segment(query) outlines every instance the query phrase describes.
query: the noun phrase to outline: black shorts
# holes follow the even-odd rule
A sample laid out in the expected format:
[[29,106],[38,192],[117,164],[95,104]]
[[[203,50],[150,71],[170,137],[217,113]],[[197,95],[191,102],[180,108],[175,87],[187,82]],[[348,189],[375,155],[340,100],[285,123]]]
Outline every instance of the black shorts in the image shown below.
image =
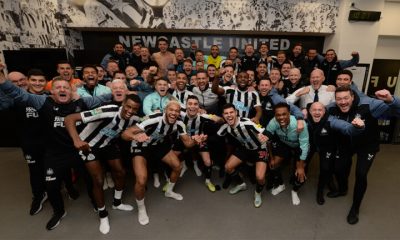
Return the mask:
[[264,149],[250,150],[243,147],[237,147],[232,154],[241,160],[245,162],[253,163],[258,162],[267,162],[268,160],[268,153],[266,149]]
[[102,148],[94,148],[87,154],[80,152],[81,159],[86,163],[95,160],[104,162],[109,160],[120,159],[121,155],[119,147],[115,144],[111,144],[106,146]]
[[160,144],[143,147],[136,147],[138,148],[132,147],[131,149],[133,157],[137,156],[141,156],[148,160],[152,159],[156,160],[160,160],[166,156],[172,149],[172,144],[170,144],[165,142]]
[[299,160],[301,155],[302,151],[299,147],[294,148],[287,145],[281,141],[276,139],[271,142],[273,156],[274,155],[284,158],[282,159],[289,159],[294,158],[295,161]]
[[[183,152],[187,149],[183,143],[182,140],[179,139],[179,140],[175,142],[172,149],[175,151]],[[197,152],[209,152],[208,146],[206,142],[205,144],[201,146],[197,145],[187,150]]]

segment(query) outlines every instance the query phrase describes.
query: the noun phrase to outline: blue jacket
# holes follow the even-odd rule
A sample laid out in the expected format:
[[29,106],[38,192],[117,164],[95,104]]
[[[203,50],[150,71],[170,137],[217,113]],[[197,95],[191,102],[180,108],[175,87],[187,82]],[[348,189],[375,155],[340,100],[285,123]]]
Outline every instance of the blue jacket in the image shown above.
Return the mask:
[[175,99],[172,95],[168,94],[167,95],[162,97],[156,91],[146,96],[143,101],[143,113],[146,115],[148,115],[156,113],[155,111],[158,110],[161,112],[163,112],[165,107],[168,103],[171,100]]
[[351,139],[344,137],[341,139],[343,146],[348,150],[364,149],[368,151],[379,151],[379,130],[377,117],[378,118],[383,115],[400,116],[400,102],[398,98],[394,96],[394,101],[388,104],[380,100],[364,96],[359,96],[355,93],[353,103],[349,111],[345,113],[341,112],[338,106],[334,103],[327,106],[330,115],[343,120],[350,122],[356,117],[363,119],[365,123],[365,129],[363,133]]

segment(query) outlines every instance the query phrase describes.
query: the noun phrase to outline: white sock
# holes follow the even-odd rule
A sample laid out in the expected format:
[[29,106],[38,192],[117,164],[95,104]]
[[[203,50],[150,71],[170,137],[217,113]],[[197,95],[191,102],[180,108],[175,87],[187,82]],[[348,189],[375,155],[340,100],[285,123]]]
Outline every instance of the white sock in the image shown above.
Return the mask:
[[144,202],[144,197],[142,200],[138,200],[136,199],[137,204],[138,208],[138,220],[141,225],[147,225],[149,222],[149,218],[147,214],[146,208]]
[[292,200],[293,205],[298,205],[300,204],[300,200],[298,196],[297,192],[292,190],[291,192]]
[[166,197],[172,198],[176,200],[183,200],[183,196],[181,194],[177,193],[174,192],[173,189],[175,185],[175,183],[169,182],[167,186],[167,188],[165,194]]
[[193,167],[195,172],[197,176],[201,176],[202,174],[201,170],[199,169],[197,161],[193,161]]
[[104,211],[105,209],[105,204],[103,207],[99,208],[98,207],[98,211]]
[[182,167],[180,175],[180,177],[183,177],[184,173],[187,171],[187,167],[185,161],[182,162]]
[[172,192],[175,185],[175,183],[169,182],[168,183],[167,187],[166,192]]
[[205,184],[207,184],[211,182],[210,179],[206,178],[208,179],[205,179]]
[[117,199],[121,199],[122,197],[123,190],[115,190],[114,193],[114,198]]
[[155,188],[159,188],[160,186],[159,174],[158,173],[154,173],[153,176],[154,180],[154,184],[153,184]]
[[106,173],[107,183],[107,184],[109,188],[114,188],[115,185],[111,174],[112,173],[108,172]]
[[104,177],[103,190],[109,189],[108,188],[108,186],[107,179],[108,178]]

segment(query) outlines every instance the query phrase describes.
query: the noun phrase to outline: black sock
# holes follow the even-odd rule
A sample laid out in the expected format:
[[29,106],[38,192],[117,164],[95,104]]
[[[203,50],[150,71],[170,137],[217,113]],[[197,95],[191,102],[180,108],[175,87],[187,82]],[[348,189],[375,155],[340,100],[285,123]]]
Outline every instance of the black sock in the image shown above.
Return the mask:
[[114,206],[118,206],[122,203],[121,199],[116,199],[115,197],[113,200],[113,204]]
[[275,167],[277,168],[271,169],[273,185],[274,188],[278,187],[278,186],[283,184],[283,180],[282,176],[281,169],[280,167]]
[[105,209],[98,212],[100,218],[104,218],[108,216],[108,211]]
[[225,178],[222,185],[223,188],[226,189],[228,188],[230,184],[232,179],[231,180],[231,175],[229,174],[225,174]]
[[262,185],[257,182],[256,185],[256,191],[257,193],[261,193],[262,189],[263,189],[265,184],[262,184]]
[[236,181],[238,184],[241,184],[245,182],[243,180],[239,173],[239,171],[235,170],[231,175],[232,180]]
[[211,173],[212,169],[210,165],[209,168],[207,165],[205,168],[205,177],[206,179],[210,179],[211,177]]

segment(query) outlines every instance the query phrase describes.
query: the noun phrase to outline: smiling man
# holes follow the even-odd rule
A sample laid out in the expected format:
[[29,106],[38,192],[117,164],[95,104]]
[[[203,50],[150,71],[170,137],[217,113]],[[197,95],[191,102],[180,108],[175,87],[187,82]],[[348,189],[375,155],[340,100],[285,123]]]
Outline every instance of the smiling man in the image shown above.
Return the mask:
[[[324,188],[329,182],[334,172],[334,165],[338,147],[341,143],[337,138],[338,133],[349,136],[354,136],[361,133],[364,129],[364,121],[357,117],[352,120],[351,123],[331,116],[327,112],[325,107],[321,102],[316,102],[310,105],[309,114],[310,115],[307,119],[310,138],[310,143],[315,146],[316,150],[319,154],[320,168],[316,200],[319,205],[323,205],[325,201],[324,196]],[[342,178],[338,172],[337,174],[337,178],[339,185],[343,185]]]
[[[115,187],[114,198],[112,208],[124,211],[129,211],[133,210],[132,206],[122,203],[121,198],[125,183],[125,171],[122,164],[119,148],[116,141],[122,131],[134,124],[138,122],[140,118],[137,115],[140,109],[141,100],[137,95],[132,94],[126,96],[121,107],[114,105],[108,105],[92,110],[68,115],[65,119],[66,128],[74,143],[75,148],[80,150],[80,155],[93,180],[93,193],[99,214],[100,222],[99,231],[106,235],[110,229],[108,214],[105,206],[103,186],[104,182],[104,175],[101,162],[106,162],[110,165]],[[87,124],[79,134],[75,125],[81,121]]]
[[[82,81],[80,79],[76,78],[74,78],[74,70],[71,64],[68,60],[62,60],[57,63],[57,72],[61,78],[67,81],[72,85],[70,86],[79,87],[82,85]],[[48,91],[51,91],[52,88],[52,84],[53,80],[49,80],[51,81],[48,81],[46,87],[44,88]]]
[[172,94],[181,104],[182,111],[186,109],[186,103],[189,96],[193,95],[193,93],[187,89],[187,85],[188,79],[187,75],[184,73],[178,73],[177,76],[176,83],[176,87]]
[[[66,173],[74,166],[81,166],[78,153],[73,146],[73,144],[64,126],[64,118],[69,114],[78,112],[100,106],[101,103],[110,99],[110,95],[103,95],[103,98],[95,97],[81,98],[77,100],[73,101],[72,96],[72,88],[69,81],[63,79],[53,80],[51,92],[51,96],[30,94],[13,85],[10,81],[6,81],[5,76],[0,73],[0,89],[6,94],[14,99],[15,103],[21,103],[35,108],[39,112],[43,125],[42,130],[45,135],[45,149],[44,164],[46,171],[46,187],[49,199],[54,211],[53,215],[45,227],[50,231],[58,226],[62,218],[66,216],[63,200],[60,190],[62,182],[69,176]],[[88,189],[91,189],[89,185]]]
[[[222,123],[223,120],[219,117],[214,115],[206,114],[200,114],[199,100],[196,96],[192,95],[188,97],[186,105],[186,112],[181,112],[181,117],[186,126],[187,131],[189,136],[200,135],[206,135],[210,127],[209,125],[214,123]],[[212,162],[209,150],[208,145],[209,144],[205,143],[197,148],[191,149],[191,153],[200,155],[201,159],[202,159],[205,166],[205,184],[212,193],[216,191],[215,185],[211,181],[211,172]],[[173,150],[178,157],[184,150],[185,152],[185,147],[181,140],[174,144]],[[195,172],[197,176],[201,176],[202,172],[198,167],[197,161],[193,156],[193,163]],[[185,163],[183,159],[183,168],[181,176],[187,168]]]
[[256,189],[254,195],[254,206],[257,208],[261,206],[262,202],[261,192],[265,184],[265,176],[267,168],[267,151],[265,143],[259,141],[258,136],[262,133],[264,129],[260,127],[253,122],[246,118],[242,118],[238,116],[238,112],[233,104],[227,103],[223,108],[223,117],[226,123],[219,130],[217,134],[220,136],[229,136],[235,139],[238,143],[238,145],[230,156],[225,164],[226,177],[223,188],[227,188],[230,184],[231,180],[236,180],[239,184],[229,190],[229,194],[234,194],[247,189],[246,183],[243,180],[239,175],[239,171],[237,169],[241,163],[246,162],[255,165],[256,179]]
[[[291,183],[293,184],[292,193],[291,191],[293,205],[300,205],[300,200],[298,196],[298,192],[300,188],[306,180],[305,169],[305,162],[309,149],[309,136],[307,128],[300,132],[297,129],[298,122],[294,116],[290,115],[290,106],[286,103],[281,102],[274,106],[274,117],[268,124],[264,132],[263,132],[270,140],[276,135],[277,139],[272,146],[272,150],[273,156],[270,162],[270,170],[271,178],[275,180],[273,184],[274,188],[270,191],[273,195],[277,195],[285,189],[285,185],[283,181],[281,166],[283,160],[289,161],[293,159],[295,166],[295,170],[291,178]],[[268,139],[263,139],[264,141]]]
[[[44,135],[45,135],[41,127],[41,123],[37,109],[26,104],[18,103],[12,106],[17,115],[18,133],[20,138],[20,142],[24,157],[28,164],[29,170],[30,185],[31,187],[33,197],[30,211],[30,215],[37,215],[42,209],[42,205],[47,198],[47,194],[45,192],[44,159]],[[28,93],[40,95],[48,95],[49,93],[45,91],[46,81],[44,73],[38,69],[32,69],[28,72],[27,89]],[[10,78],[11,73],[9,75]]]
[[325,78],[323,70],[318,69],[314,69],[311,73],[310,81],[311,85],[303,87],[297,90],[292,94],[285,99],[294,105],[299,100],[299,106],[303,111],[304,116],[307,116],[307,109],[310,104],[314,102],[320,102],[326,106],[332,102],[334,102],[334,93],[328,90],[328,86],[324,85],[323,84]]
[[85,65],[82,70],[83,76],[82,76],[84,83],[84,85],[78,88],[77,91],[78,95],[82,97],[94,96],[98,96],[104,94],[110,94],[111,92],[110,88],[100,84],[98,84],[98,71],[95,65]]
[[357,153],[356,173],[356,177],[353,196],[353,202],[347,217],[348,224],[356,224],[359,220],[359,210],[365,193],[367,188],[367,175],[379,149],[379,131],[377,118],[385,114],[394,115],[399,116],[400,110],[400,106],[399,99],[391,95],[389,91],[385,90],[378,90],[375,94],[378,99],[374,99],[366,97],[360,97],[354,93],[349,86],[341,86],[336,89],[335,94],[336,103],[332,104],[328,106],[329,113],[335,117],[349,122],[356,117],[364,120],[365,126],[364,132],[356,137],[340,136],[339,140],[342,144],[338,151],[343,174],[340,182],[345,183],[339,187],[339,192],[331,197],[345,196],[347,193],[347,183],[352,163],[352,156]]
[[132,141],[132,152],[133,156],[132,163],[133,168],[136,178],[134,189],[136,200],[138,207],[138,220],[141,225],[145,225],[149,223],[149,219],[144,201],[145,193],[145,189],[147,181],[147,161],[162,161],[168,165],[171,169],[171,173],[166,187],[165,196],[177,200],[183,200],[182,195],[173,191],[175,185],[180,174],[181,166],[179,159],[172,150],[172,146],[178,135],[186,147],[193,147],[196,143],[200,143],[206,140],[195,134],[192,138],[187,135],[185,124],[179,119],[180,113],[180,104],[176,101],[170,101],[166,106],[164,112],[148,116],[148,119],[124,131],[122,138],[127,141]]
[[215,94],[224,96],[226,98],[226,102],[233,104],[238,111],[240,117],[249,118],[251,117],[251,120],[256,123],[259,123],[262,114],[262,110],[260,101],[258,93],[254,90],[250,90],[248,85],[249,79],[249,75],[245,72],[240,72],[237,76],[236,83],[237,81],[237,88],[228,86],[224,87],[220,87],[218,84],[218,80],[214,78],[212,85],[212,90]]
[[151,115],[149,114],[159,113],[163,112],[164,109],[167,104],[170,100],[175,100],[175,99],[168,91],[169,87],[168,86],[168,81],[164,79],[160,78],[155,81],[155,91],[152,93],[146,96],[143,101],[143,111],[145,115]]

